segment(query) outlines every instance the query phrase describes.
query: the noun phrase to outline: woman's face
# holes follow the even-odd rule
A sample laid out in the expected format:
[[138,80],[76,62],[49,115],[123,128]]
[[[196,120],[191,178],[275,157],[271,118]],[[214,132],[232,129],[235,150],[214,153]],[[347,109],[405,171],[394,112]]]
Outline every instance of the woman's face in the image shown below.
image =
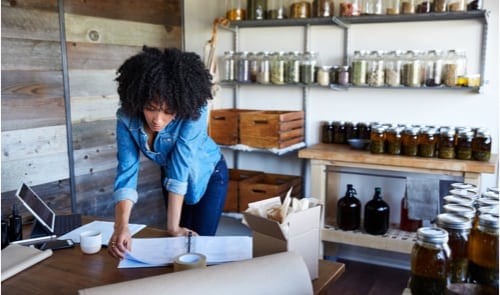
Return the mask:
[[165,103],[161,104],[158,102],[153,102],[146,105],[143,110],[144,116],[147,124],[151,131],[158,132],[162,130],[174,119],[175,115],[170,111],[168,107]]

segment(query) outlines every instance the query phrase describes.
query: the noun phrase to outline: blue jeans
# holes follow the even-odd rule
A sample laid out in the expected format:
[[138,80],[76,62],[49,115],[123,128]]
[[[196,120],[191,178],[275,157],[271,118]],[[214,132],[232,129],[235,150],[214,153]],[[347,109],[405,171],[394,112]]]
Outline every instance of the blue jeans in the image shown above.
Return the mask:
[[[203,236],[214,236],[216,232],[224,206],[227,192],[229,177],[229,172],[224,158],[221,154],[221,158],[217,164],[211,176],[204,194],[198,203],[191,205],[183,203],[180,226],[188,228]],[[166,206],[168,203],[168,192],[164,189],[163,189]]]

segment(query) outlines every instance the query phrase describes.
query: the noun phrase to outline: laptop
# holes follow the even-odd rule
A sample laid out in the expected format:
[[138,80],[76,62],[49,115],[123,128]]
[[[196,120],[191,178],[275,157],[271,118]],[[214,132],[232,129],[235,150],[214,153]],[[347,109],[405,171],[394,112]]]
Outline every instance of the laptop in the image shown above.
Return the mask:
[[16,194],[16,196],[31,213],[35,218],[35,223],[31,235],[32,238],[48,235],[54,235],[59,236],[65,234],[78,227],[81,226],[81,214],[58,215],[35,193],[31,187],[24,183],[22,183]]

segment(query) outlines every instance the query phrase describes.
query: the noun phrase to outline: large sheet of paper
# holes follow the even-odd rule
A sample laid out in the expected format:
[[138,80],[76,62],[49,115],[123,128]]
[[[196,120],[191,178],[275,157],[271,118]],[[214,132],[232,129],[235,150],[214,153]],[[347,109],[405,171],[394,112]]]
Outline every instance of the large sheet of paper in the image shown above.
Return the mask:
[[[187,244],[188,238],[184,237],[172,237],[168,238],[150,238],[132,239],[132,250],[126,254],[126,257],[120,261],[118,268],[151,267],[168,265],[173,263],[176,256],[187,252]],[[203,254],[207,257],[207,265],[244,260],[252,258],[252,238],[247,236],[197,236],[191,238],[191,252]]]
[[48,249],[49,250],[42,251],[33,247],[23,246],[21,245],[11,244],[5,248],[1,252],[1,282],[28,268],[41,261],[49,257],[53,254],[52,250]]
[[[79,243],[80,241],[80,235],[83,231],[92,230],[100,231],[102,235],[102,245],[107,246],[110,238],[113,233],[114,229],[114,222],[102,221],[94,221],[87,224],[81,226],[64,235],[60,236],[58,239],[70,239],[74,241],[72,242]],[[142,224],[129,224],[129,230],[132,236],[141,230],[146,226]]]

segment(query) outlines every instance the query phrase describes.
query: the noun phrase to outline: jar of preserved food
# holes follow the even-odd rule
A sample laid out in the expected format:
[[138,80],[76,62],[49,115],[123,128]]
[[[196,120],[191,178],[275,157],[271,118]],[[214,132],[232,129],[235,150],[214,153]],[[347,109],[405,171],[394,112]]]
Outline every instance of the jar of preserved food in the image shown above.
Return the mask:
[[312,5],[311,0],[293,0],[291,1],[290,10],[290,18],[310,18],[311,16]]
[[367,66],[367,58],[368,56],[366,51],[354,51],[354,53],[351,59],[351,83],[356,86],[365,86],[366,84]]
[[266,52],[259,52],[257,55],[258,66],[258,70],[256,79],[257,83],[264,84],[270,84],[271,82],[270,78],[271,74],[271,70],[270,59],[269,54]]
[[362,11],[362,15],[378,15],[382,14],[382,0],[363,0]]
[[418,152],[418,136],[419,128],[417,127],[406,127],[402,135],[402,155],[409,156],[417,156]]
[[349,84],[350,74],[349,76],[350,67],[348,66],[339,66],[337,72],[337,84],[343,86],[348,86]]
[[247,57],[248,57],[249,66],[249,70],[250,82],[254,82],[253,83],[257,82],[257,76],[259,69],[258,67],[259,65],[258,61],[257,56],[255,53],[251,52],[249,52]]
[[346,143],[345,130],[344,122],[342,121],[335,121],[332,123],[333,127],[333,143],[340,144]]
[[446,0],[434,0],[434,12],[446,12],[447,10],[446,4]]
[[246,1],[244,0],[226,0],[226,18],[231,21],[238,21],[245,20],[246,18]]
[[401,147],[402,135],[403,127],[393,126],[391,127],[390,127],[385,130],[386,152],[389,154],[393,155],[397,155],[401,154]]
[[408,205],[407,190],[405,187],[405,194],[401,201],[400,225],[400,229],[406,231],[413,232],[417,232],[418,228],[422,227],[422,220],[413,219],[409,218],[408,213]]
[[325,143],[333,143],[333,126],[332,122],[328,121],[324,122],[323,121],[322,130],[322,142]]
[[382,235],[386,233],[389,229],[389,225],[390,209],[388,204],[383,200],[380,187],[376,187],[374,195],[372,199],[366,203],[364,213],[364,228],[367,233],[375,235]]
[[314,0],[312,4],[313,10],[312,16],[315,17],[333,17],[334,15],[334,1],[332,0]]
[[301,54],[302,53],[294,51],[296,52],[289,52],[287,56],[287,65],[285,75],[285,82],[289,84],[295,84],[300,83],[300,72],[301,58]]
[[394,87],[401,86],[402,59],[401,55],[401,51],[395,50],[396,51],[391,51],[386,54],[384,58],[385,60],[384,64],[385,68],[385,84],[389,86]]
[[472,141],[474,134],[473,132],[469,131],[461,131],[458,136],[457,143],[455,149],[456,159],[464,160],[468,160],[472,159]]
[[423,157],[434,157],[436,148],[437,141],[438,139],[436,135],[437,134],[437,130],[433,128],[423,128],[419,130],[418,139],[418,156]]
[[467,59],[465,51],[460,49],[456,49],[457,59],[457,86],[461,86],[464,87],[468,86],[467,65]]
[[287,17],[285,0],[268,0],[267,7],[268,7],[267,16],[268,19],[286,19]]
[[412,87],[421,87],[423,75],[422,74],[422,69],[420,57],[420,51],[410,50],[406,52],[405,57],[403,68],[403,73],[405,86]]
[[361,15],[361,1],[363,0],[340,0],[339,5],[339,15],[342,16],[357,16]]
[[465,79],[467,59],[464,50],[448,50],[447,54],[444,60],[443,75],[444,84],[449,87],[458,86],[465,86],[468,84],[464,81],[460,81],[459,77]]
[[347,188],[346,192],[344,196],[338,200],[337,205],[337,214],[336,218],[338,227],[343,230],[354,230],[359,229],[360,225],[361,211],[361,203],[355,196],[357,193],[352,184],[347,184]]
[[415,0],[401,0],[401,13],[404,14],[413,14],[415,13],[416,3],[415,5]]
[[350,122],[351,121],[347,121],[344,123],[345,129],[345,135],[346,141],[350,139],[354,139],[358,138],[356,123]]
[[241,83],[246,83],[250,82],[250,66],[248,56],[248,52],[244,51],[245,52],[237,52],[236,55],[236,69],[237,71],[236,80]]
[[448,241],[448,245],[451,251],[451,256],[448,262],[449,267],[448,272],[449,283],[466,283],[468,278],[468,256],[467,252],[468,250],[469,236],[472,225],[471,220],[462,216],[448,213],[442,213],[437,216],[437,225],[441,228],[445,229],[448,233],[449,238]]
[[387,0],[386,2],[386,6],[385,13],[388,15],[396,15],[400,14],[400,0]]
[[451,252],[448,246],[448,233],[443,229],[436,227],[423,227],[418,229],[417,234],[417,240],[412,249],[411,254],[411,266],[409,286],[411,290],[411,295],[445,294],[447,283],[447,265]]
[[442,52],[437,50],[429,50],[424,60],[424,76],[425,74],[424,80],[425,86],[430,87],[434,87],[442,85],[442,75],[443,61]]
[[417,0],[416,7],[416,12],[419,13],[427,13],[431,12],[432,4],[433,6],[433,1],[429,0]]
[[383,51],[372,51],[369,57],[368,62],[367,81],[369,86],[376,87],[380,87],[384,86],[385,79],[384,72],[384,66]]
[[489,130],[482,128],[476,130],[476,132],[472,140],[472,159],[480,161],[489,161],[491,153],[491,136]]
[[494,287],[498,290],[499,286],[499,220],[498,215],[486,214],[480,214],[477,228],[473,229],[470,235],[468,252],[470,280],[473,283],[482,284]]
[[455,129],[450,127],[442,127],[444,128],[440,128],[440,131],[438,145],[438,157],[444,159],[454,159],[455,157]]
[[450,12],[461,12],[466,11],[466,1],[464,0],[448,0],[447,5],[447,10]]
[[301,60],[300,72],[301,78],[301,82],[305,84],[312,84],[315,82],[316,72],[317,57],[317,53],[312,51],[307,51],[306,53],[305,51]]
[[363,139],[370,139],[371,131],[371,127],[368,123],[364,122],[360,122],[356,125],[358,132],[358,138]]
[[386,127],[383,125],[375,125],[377,126],[372,126],[371,130],[370,141],[370,152],[374,154],[381,154],[385,153],[385,137],[384,135]]
[[271,54],[271,80],[272,84],[275,84],[280,85],[285,84],[285,76],[286,60],[284,52],[275,52]]
[[222,72],[223,78],[222,76],[222,81],[225,81],[232,82],[236,80],[235,77],[236,68],[235,65],[235,58],[236,60],[235,53],[232,51],[225,51],[224,54],[222,61],[223,61],[223,68]]
[[331,66],[322,66],[318,68],[316,78],[318,85],[323,86],[329,86],[330,84],[330,78]]
[[499,212],[499,207],[497,203],[497,205],[489,206],[481,206],[476,204],[476,212],[473,222],[472,228],[475,229],[477,228],[479,220],[479,216],[483,214],[490,214],[496,216],[498,216]]
[[250,20],[261,20],[266,19],[267,7],[267,0],[247,0],[247,19]]

